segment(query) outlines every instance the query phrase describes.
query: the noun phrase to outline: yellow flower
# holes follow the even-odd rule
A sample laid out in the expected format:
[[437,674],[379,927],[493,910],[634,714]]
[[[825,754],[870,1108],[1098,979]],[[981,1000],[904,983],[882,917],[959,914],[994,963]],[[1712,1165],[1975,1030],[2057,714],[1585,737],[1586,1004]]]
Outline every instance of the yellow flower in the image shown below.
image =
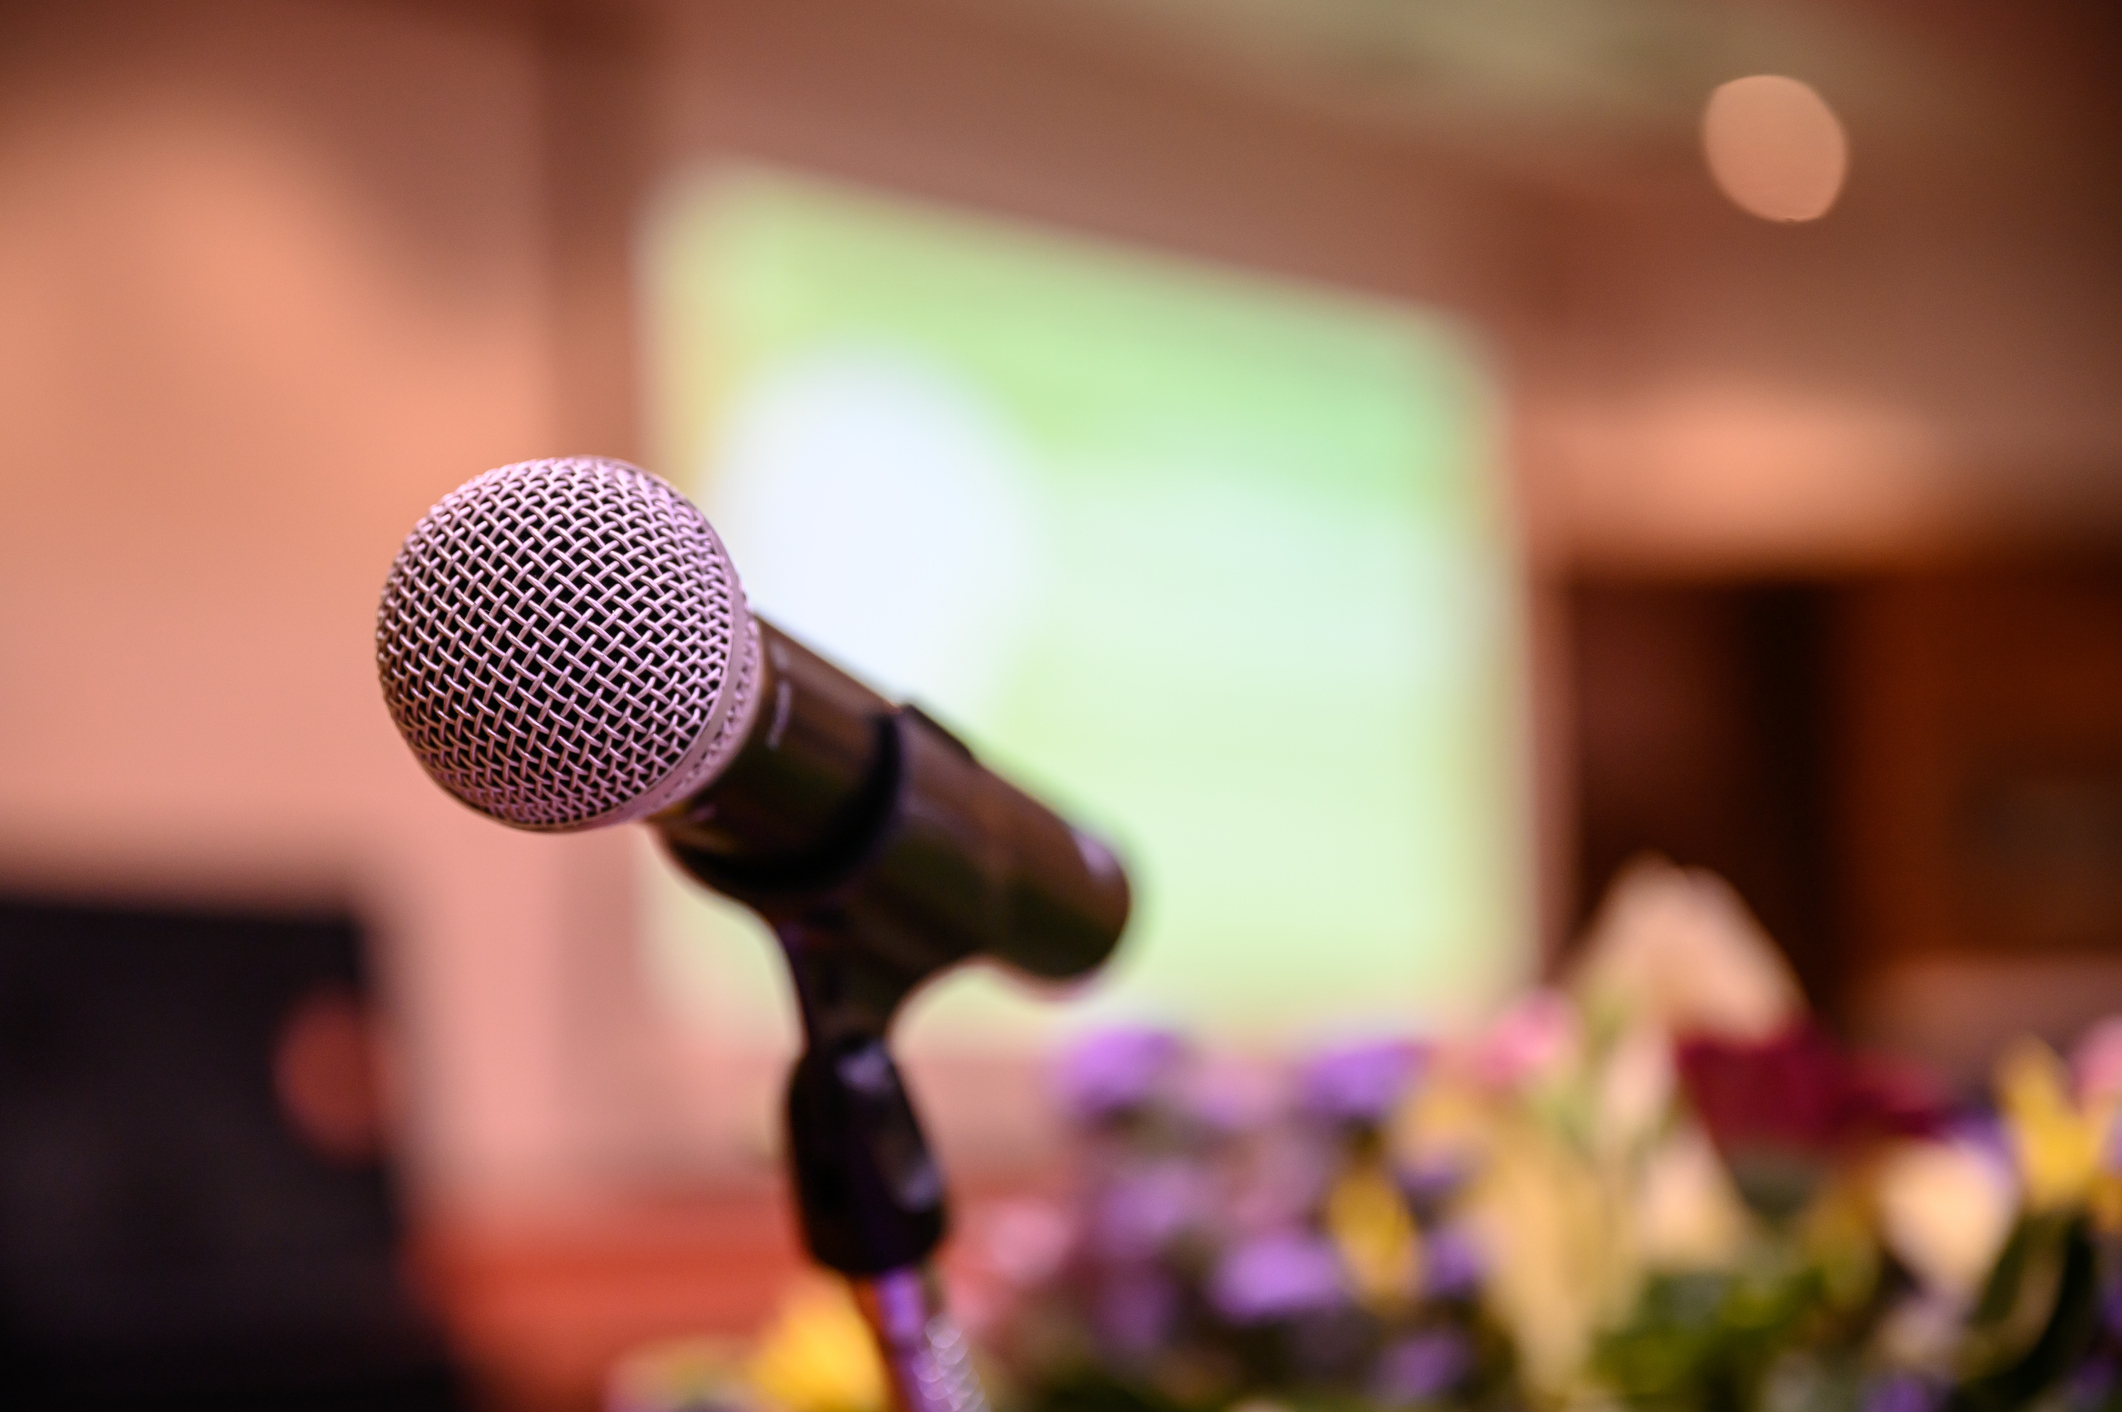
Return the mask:
[[1479,1170],[1487,1161],[1496,1137],[1502,1111],[1493,1096],[1461,1073],[1446,1067],[1418,1087],[1413,1099],[1402,1107],[1391,1126],[1390,1139],[1393,1152],[1403,1164],[1416,1169],[1444,1170],[1467,1174]]
[[2039,1212],[2078,1204],[2088,1196],[2096,1170],[2103,1125],[2080,1110],[2072,1095],[2069,1075],[2058,1055],[2038,1040],[2027,1038],[2008,1047],[1998,1062],[1995,1078],[1996,1095],[2009,1132],[2028,1207]]
[[1366,1164],[1351,1168],[1334,1186],[1326,1202],[1327,1227],[1360,1300],[1374,1308],[1389,1308],[1412,1298],[1419,1290],[1422,1254],[1420,1236],[1401,1193],[1380,1165]]
[[2094,1223],[2103,1234],[2112,1235],[2122,1231],[2122,1177],[2111,1171],[2102,1170],[2093,1177],[2088,1194],[2088,1207]]
[[1854,1309],[1866,1303],[1876,1288],[1881,1269],[1877,1208],[1871,1172],[1859,1169],[1832,1178],[1803,1214],[1799,1227],[1800,1241],[1825,1280],[1827,1297],[1840,1309]]
[[882,1412],[888,1400],[885,1372],[872,1335],[845,1287],[838,1282],[805,1283],[787,1297],[757,1345],[745,1369],[748,1381],[762,1396],[784,1412]]
[[1566,1399],[1579,1389],[1595,1332],[1633,1303],[1640,1275],[1621,1195],[1610,1178],[1549,1133],[1530,1123],[1514,1123],[1499,1131],[1491,1159],[1465,1196],[1460,1213],[1479,1241],[1490,1272],[1484,1295],[1491,1311],[1514,1335],[1528,1381],[1547,1398]]
[[737,1374],[737,1359],[728,1341],[709,1338],[680,1338],[649,1344],[630,1351],[614,1366],[608,1380],[606,1405],[621,1412],[657,1412],[661,1409],[704,1407],[743,1408],[751,1401]]

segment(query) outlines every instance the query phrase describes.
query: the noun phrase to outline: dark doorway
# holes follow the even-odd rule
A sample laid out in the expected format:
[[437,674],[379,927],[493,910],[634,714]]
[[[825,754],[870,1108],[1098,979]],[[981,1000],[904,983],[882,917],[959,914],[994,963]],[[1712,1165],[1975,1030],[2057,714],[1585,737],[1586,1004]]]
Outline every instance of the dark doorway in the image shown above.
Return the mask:
[[1578,930],[1619,868],[1641,852],[1657,852],[1682,865],[1710,868],[1730,881],[1785,950],[1816,1005],[1831,1009],[1837,998],[1842,950],[1829,819],[1832,812],[1830,630],[1835,590],[1820,584],[1579,582],[1570,593],[1579,795]]

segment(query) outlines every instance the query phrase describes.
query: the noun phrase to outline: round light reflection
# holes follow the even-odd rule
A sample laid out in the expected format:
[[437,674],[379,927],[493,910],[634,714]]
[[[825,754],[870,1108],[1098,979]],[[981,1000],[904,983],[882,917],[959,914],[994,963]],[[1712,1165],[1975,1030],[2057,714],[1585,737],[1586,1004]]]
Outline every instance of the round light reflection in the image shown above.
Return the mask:
[[1708,166],[1719,188],[1740,208],[1765,219],[1792,222],[1816,219],[1830,209],[1843,186],[1848,164],[1848,142],[1840,121],[1814,88],[1796,79],[1778,75],[1757,75],[1726,82],[1711,94],[1703,116],[1703,141]]

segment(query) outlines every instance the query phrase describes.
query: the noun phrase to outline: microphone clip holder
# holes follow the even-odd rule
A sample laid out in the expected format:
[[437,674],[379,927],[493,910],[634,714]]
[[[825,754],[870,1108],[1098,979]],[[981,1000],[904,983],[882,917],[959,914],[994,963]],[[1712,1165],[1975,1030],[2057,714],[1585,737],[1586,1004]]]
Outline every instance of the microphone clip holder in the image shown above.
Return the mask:
[[870,1008],[894,989],[895,977],[877,975],[859,948],[846,945],[850,917],[829,910],[775,927],[791,965],[804,1026],[805,1048],[790,1075],[787,1110],[790,1167],[805,1245],[820,1263],[851,1278],[858,1306],[878,1343],[896,1412],[988,1412],[967,1342],[951,1317],[928,1261],[946,1232],[946,1189],[887,1046],[886,1031],[896,1003]]
[[805,1243],[821,1264],[850,1276],[872,1276],[922,1262],[939,1246],[946,1228],[945,1187],[887,1045],[898,978],[883,974],[846,935],[860,923],[844,913],[828,909],[775,926],[792,971],[806,1046],[791,1072],[787,1096],[789,1156]]

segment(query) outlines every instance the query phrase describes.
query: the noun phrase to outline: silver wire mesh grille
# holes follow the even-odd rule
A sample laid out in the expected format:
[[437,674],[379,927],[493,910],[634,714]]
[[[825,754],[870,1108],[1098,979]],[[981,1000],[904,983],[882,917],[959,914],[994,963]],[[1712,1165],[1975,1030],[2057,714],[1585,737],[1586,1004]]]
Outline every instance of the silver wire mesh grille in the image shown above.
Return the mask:
[[625,463],[592,457],[518,463],[480,475],[437,503],[408,536],[386,582],[377,625],[378,664],[387,705],[399,730],[431,776],[469,806],[518,827],[559,831],[642,817],[703,785],[740,744],[757,664],[756,638],[734,570],[706,518],[667,483]]

